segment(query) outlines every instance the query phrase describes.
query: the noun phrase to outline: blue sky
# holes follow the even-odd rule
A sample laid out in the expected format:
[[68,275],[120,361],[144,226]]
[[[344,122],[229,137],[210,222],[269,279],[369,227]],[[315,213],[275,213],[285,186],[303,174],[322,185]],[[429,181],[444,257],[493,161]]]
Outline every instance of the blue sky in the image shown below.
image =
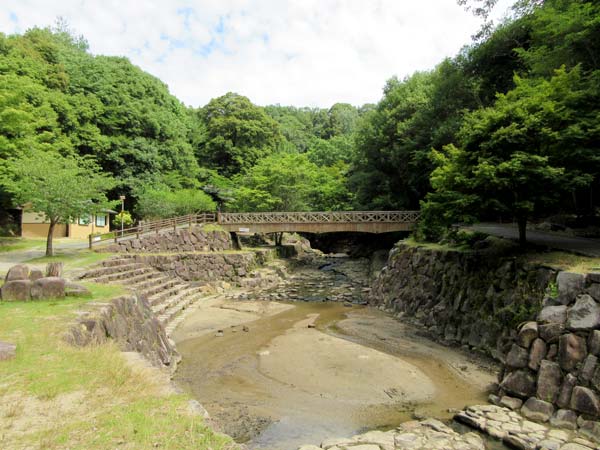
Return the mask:
[[[65,18],[75,33],[85,35],[94,54],[126,56],[134,63],[167,83],[172,93],[188,105],[201,106],[214,97],[233,91],[248,96],[254,103],[328,107],[337,101],[358,105],[379,100],[385,81],[392,76],[404,77],[418,70],[430,69],[445,57],[454,55],[479,27],[480,22],[451,0],[170,0],[61,0],[57,2],[42,0],[0,0],[0,30],[6,34],[21,33],[31,27],[52,25],[59,16]],[[497,15],[506,10],[509,0],[502,0],[497,9]]]

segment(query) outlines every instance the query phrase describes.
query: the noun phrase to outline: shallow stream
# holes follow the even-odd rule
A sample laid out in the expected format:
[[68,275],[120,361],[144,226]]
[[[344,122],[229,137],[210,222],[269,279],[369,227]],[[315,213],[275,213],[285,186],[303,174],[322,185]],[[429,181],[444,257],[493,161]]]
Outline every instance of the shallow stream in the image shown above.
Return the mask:
[[[278,302],[255,300],[240,301],[223,298],[205,306],[189,316],[174,336],[183,359],[175,378],[177,383],[199,400],[225,432],[254,449],[296,449],[299,445],[308,443],[319,444],[324,438],[348,436],[370,429],[389,429],[415,417],[451,418],[453,410],[486,401],[485,387],[494,380],[492,372],[471,356],[438,345],[417,335],[418,331],[373,308],[336,302]],[[349,282],[332,273],[333,284],[316,269],[304,268],[302,279],[306,280],[312,269],[320,284],[335,289],[335,284]],[[314,282],[307,293],[295,286],[290,288],[296,297],[311,296],[316,289]]]

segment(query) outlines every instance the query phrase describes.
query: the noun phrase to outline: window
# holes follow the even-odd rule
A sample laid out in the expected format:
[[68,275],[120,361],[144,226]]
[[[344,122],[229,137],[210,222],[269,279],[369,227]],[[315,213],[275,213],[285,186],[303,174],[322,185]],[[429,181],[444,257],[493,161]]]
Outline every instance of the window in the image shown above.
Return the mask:
[[96,218],[96,226],[101,227],[107,226],[106,225],[106,216],[104,215],[97,215]]
[[89,214],[85,214],[87,215],[82,215],[79,219],[79,225],[84,225],[86,226],[90,224],[91,220],[91,218]]

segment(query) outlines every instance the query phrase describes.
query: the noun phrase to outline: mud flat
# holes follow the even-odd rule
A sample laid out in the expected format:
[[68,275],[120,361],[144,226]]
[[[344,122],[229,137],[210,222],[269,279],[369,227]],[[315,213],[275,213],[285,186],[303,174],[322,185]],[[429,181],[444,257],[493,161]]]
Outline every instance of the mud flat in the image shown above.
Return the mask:
[[188,317],[173,335],[183,359],[175,378],[176,383],[199,400],[224,431],[251,448],[274,449],[296,449],[301,443],[318,442],[327,437],[350,435],[370,429],[389,429],[417,415],[451,418],[453,410],[485,401],[485,387],[496,379],[488,368],[468,356],[433,343],[419,336],[418,331],[402,324],[377,310],[356,305],[351,308],[339,303],[289,303],[227,300],[223,298],[211,300]]

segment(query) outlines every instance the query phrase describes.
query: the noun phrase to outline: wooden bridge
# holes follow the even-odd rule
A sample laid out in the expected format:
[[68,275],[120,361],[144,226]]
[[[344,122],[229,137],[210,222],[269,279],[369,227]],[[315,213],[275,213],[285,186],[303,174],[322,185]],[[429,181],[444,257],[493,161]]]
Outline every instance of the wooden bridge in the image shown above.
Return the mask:
[[281,212],[247,213],[224,213],[218,214],[217,221],[219,225],[227,231],[236,232],[258,233],[295,232],[321,233],[330,232],[353,232],[380,233],[398,231],[409,231],[413,229],[419,218],[419,211],[342,211],[338,212]]
[[215,223],[221,226],[225,231],[243,233],[303,232],[312,233],[343,232],[381,233],[412,230],[419,219],[420,211],[341,211],[337,212],[269,212],[247,213],[201,213],[141,223],[134,227],[121,230],[117,230],[101,235],[89,236],[89,247],[108,241],[117,242],[124,239],[138,238],[149,233],[158,233],[165,230],[189,227],[196,224]]

